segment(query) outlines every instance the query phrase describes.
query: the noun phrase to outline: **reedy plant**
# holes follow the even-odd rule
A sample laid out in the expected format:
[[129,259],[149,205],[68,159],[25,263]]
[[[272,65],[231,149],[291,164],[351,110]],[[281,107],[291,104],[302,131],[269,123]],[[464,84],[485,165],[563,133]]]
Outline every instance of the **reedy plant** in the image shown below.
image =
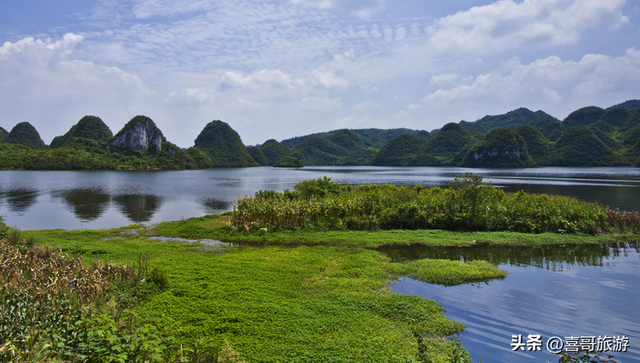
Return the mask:
[[[589,203],[568,197],[528,194],[524,192],[508,193],[481,183],[481,176],[463,175],[456,179],[452,188],[399,187],[392,185],[364,185],[353,188],[349,186],[338,188],[331,184],[330,192],[301,193],[264,191],[257,192],[253,198],[239,198],[230,226],[232,230],[256,231],[265,228],[269,231],[284,229],[311,228],[321,228],[337,230],[441,229],[459,231],[509,231],[531,233],[576,233],[595,234],[612,228],[605,220],[606,209],[594,203]],[[305,182],[300,190],[325,190],[316,185],[332,183],[329,177]]]

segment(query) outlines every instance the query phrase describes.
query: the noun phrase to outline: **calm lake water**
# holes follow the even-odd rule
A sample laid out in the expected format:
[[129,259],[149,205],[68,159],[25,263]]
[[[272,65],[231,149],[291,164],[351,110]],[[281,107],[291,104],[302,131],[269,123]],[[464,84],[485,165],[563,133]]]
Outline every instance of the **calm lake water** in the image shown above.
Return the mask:
[[[495,186],[510,191],[566,195],[624,210],[640,210],[640,168],[565,168],[499,169],[354,167],[307,167],[299,169],[259,168],[147,172],[114,171],[98,172],[22,171],[0,171],[0,212],[7,224],[24,230],[61,228],[67,229],[120,227],[131,223],[150,224],[231,210],[238,196],[251,195],[262,189],[282,191],[303,180],[327,176],[342,184],[390,183],[398,185],[444,186],[458,174],[470,171],[481,175]],[[467,324],[467,331],[459,337],[476,362],[557,362],[557,358],[545,352],[511,352],[511,335],[541,334],[544,341],[553,336],[626,336],[630,339],[628,353],[613,353],[619,362],[640,362],[640,282],[640,257],[637,244],[610,246],[514,248],[478,247],[459,249],[426,249],[416,246],[383,251],[396,259],[421,258],[444,258],[460,260],[481,259],[491,261],[511,273],[505,279],[488,283],[450,287],[431,285],[407,278],[391,286],[395,292],[419,295],[437,301],[447,309],[447,316]]]
[[[479,246],[460,248],[425,248],[421,246],[380,249],[396,260],[419,258],[436,258],[466,261],[475,260],[488,260],[510,273],[506,278],[485,283],[446,287],[427,284],[407,277],[391,285],[394,292],[420,296],[437,301],[446,309],[446,316],[467,325],[466,331],[459,336],[464,347],[468,349],[474,361],[515,363],[524,362],[557,362],[558,358],[549,353],[545,347],[548,339],[555,336],[559,337],[606,336],[625,336],[630,339],[627,353],[610,352],[618,362],[640,362],[640,310],[637,305],[640,300],[640,249],[638,242],[629,244],[577,246],[513,247],[499,247]],[[522,335],[525,343],[529,334],[541,335],[544,344],[540,352],[512,351],[512,335]]]
[[470,171],[481,175],[496,186],[509,191],[523,190],[527,192],[569,195],[623,210],[640,210],[640,168],[551,168],[490,170],[486,169],[442,168],[340,167],[308,167],[297,169],[259,167],[254,168],[181,171],[156,171],[152,172],[108,171],[79,172],[73,171],[0,171],[0,215],[4,215],[6,224],[27,230],[60,228],[67,229],[120,227],[131,223],[150,224],[231,210],[238,196],[251,195],[262,189],[282,191],[286,188],[292,189],[298,181],[327,176],[343,184],[390,183],[400,185],[444,186],[458,174]]

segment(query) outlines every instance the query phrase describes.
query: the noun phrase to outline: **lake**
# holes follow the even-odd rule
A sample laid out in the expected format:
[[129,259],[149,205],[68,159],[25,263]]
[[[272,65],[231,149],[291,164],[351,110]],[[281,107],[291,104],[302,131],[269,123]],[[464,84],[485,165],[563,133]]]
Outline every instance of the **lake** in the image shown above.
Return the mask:
[[[504,169],[353,167],[308,167],[296,169],[257,168],[135,172],[131,171],[0,171],[0,213],[8,224],[25,230],[58,228],[69,229],[118,227],[133,223],[146,225],[232,210],[238,196],[252,195],[260,189],[283,191],[301,181],[326,176],[342,184],[389,183],[399,185],[445,186],[458,174],[470,171],[483,176],[484,180],[508,191],[524,190],[529,193],[542,193],[572,196],[622,210],[640,210],[640,168],[560,168]],[[467,324],[467,331],[459,336],[475,362],[557,362],[557,358],[544,351],[536,353],[510,350],[512,335],[540,334],[545,341],[552,336],[626,336],[630,339],[628,353],[613,353],[619,362],[640,361],[640,284],[640,257],[637,244],[610,246],[606,245],[521,248],[487,247],[428,249],[418,246],[383,251],[398,260],[413,258],[443,258],[461,260],[485,259],[510,272],[504,280],[453,287],[431,285],[407,278],[392,285],[393,291],[422,296],[437,301],[447,309],[447,316]]]
[[253,195],[256,191],[264,189],[282,191],[286,188],[292,189],[299,181],[327,176],[342,184],[389,183],[399,185],[445,186],[458,174],[470,171],[483,176],[484,180],[508,191],[523,190],[530,193],[542,193],[572,196],[623,210],[640,210],[640,168],[549,168],[488,170],[484,169],[418,167],[414,168],[388,167],[361,167],[308,167],[297,169],[289,169],[266,167],[229,169],[166,171],[0,171],[0,215],[4,216],[6,224],[27,230],[60,228],[67,229],[96,228],[113,228],[135,223],[146,225],[232,210],[238,196]]
[[[427,248],[421,246],[379,248],[397,261],[419,258],[436,258],[466,261],[487,260],[510,272],[506,278],[485,283],[446,287],[428,284],[407,277],[391,285],[393,292],[420,296],[437,301],[446,308],[446,317],[467,324],[467,330],[459,336],[464,347],[468,349],[474,362],[506,362],[510,363],[557,362],[558,358],[547,352],[546,343],[551,337],[572,337],[592,336],[627,337],[630,344],[626,353],[610,352],[618,363],[640,361],[640,310],[637,305],[640,300],[640,246],[637,242],[628,244],[527,247],[479,246],[459,248]],[[522,335],[525,343],[529,334],[541,335],[543,344],[540,352],[512,350],[512,335]]]

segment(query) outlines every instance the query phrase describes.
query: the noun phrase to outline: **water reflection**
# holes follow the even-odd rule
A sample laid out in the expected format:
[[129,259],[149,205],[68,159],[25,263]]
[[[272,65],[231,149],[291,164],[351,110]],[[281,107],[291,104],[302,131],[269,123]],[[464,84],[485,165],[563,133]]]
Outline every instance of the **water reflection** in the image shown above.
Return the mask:
[[[512,334],[540,334],[545,341],[553,336],[626,336],[635,343],[640,337],[640,310],[634,308],[640,300],[639,274],[640,246],[638,242],[594,245],[573,245],[534,247],[502,246],[483,246],[438,248],[426,249],[415,245],[402,249],[388,249],[388,253],[396,260],[415,258],[441,258],[457,260],[483,259],[497,264],[510,273],[505,279],[482,284],[447,287],[429,284],[405,277],[390,286],[393,292],[420,296],[436,301],[446,308],[446,317],[466,324],[467,329],[460,336],[463,345],[470,353],[473,361],[507,362],[514,363],[558,361],[544,349],[539,352],[514,352],[510,346]],[[640,362],[640,348],[631,345],[626,353],[613,353],[617,362]]]
[[8,204],[10,211],[18,213],[24,213],[31,207],[35,204],[38,194],[38,190],[28,189],[12,189],[4,193],[4,197]]
[[98,219],[106,210],[110,201],[110,196],[101,188],[77,188],[64,191],[60,193],[60,196],[71,209],[77,218],[82,221],[90,221]]
[[125,194],[123,195],[118,195],[113,197],[113,201],[117,204],[122,213],[130,220],[136,223],[142,223],[150,221],[155,213],[162,205],[162,198],[153,195],[137,194]]
[[202,203],[207,213],[212,214],[224,212],[228,210],[229,210],[229,206],[234,203],[228,201],[220,200],[212,198],[207,198],[209,199],[205,199]]
[[466,247],[435,247],[422,244],[414,244],[399,246],[385,245],[378,247],[378,251],[385,253],[395,261],[401,261],[426,258],[435,259],[444,259],[465,261],[478,260],[484,260],[496,265],[508,264],[514,266],[531,266],[554,271],[561,271],[567,264],[573,266],[603,266],[606,260],[618,257],[621,253],[625,255],[628,248],[639,252],[639,242],[631,242],[629,243],[599,244],[524,246],[498,246],[481,243]]

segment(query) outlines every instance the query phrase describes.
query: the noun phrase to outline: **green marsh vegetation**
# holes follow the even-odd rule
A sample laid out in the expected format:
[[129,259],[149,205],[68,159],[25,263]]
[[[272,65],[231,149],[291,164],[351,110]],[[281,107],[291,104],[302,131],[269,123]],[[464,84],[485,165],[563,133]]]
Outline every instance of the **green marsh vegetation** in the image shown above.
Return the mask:
[[482,178],[470,173],[456,177],[450,188],[399,187],[392,185],[363,185],[358,187],[342,186],[326,177],[297,184],[292,191],[286,190],[282,193],[270,191],[259,191],[252,197],[238,200],[236,213],[232,217],[230,228],[234,230],[293,230],[302,228],[351,231],[404,230],[437,229],[455,231],[504,231],[530,233],[576,233],[594,235],[608,230],[610,226],[606,221],[606,209],[596,204],[584,202],[568,197],[528,194],[524,192],[508,193],[482,183]]
[[[0,261],[37,261],[31,255],[46,256],[48,262],[37,262],[47,273],[31,273],[32,266],[1,268],[0,278],[3,288],[1,319],[13,318],[11,332],[0,330],[3,359],[11,361],[109,361],[153,361],[176,362],[356,362],[470,362],[469,355],[454,337],[465,327],[447,319],[438,303],[418,297],[390,293],[388,285],[403,276],[445,286],[504,278],[507,273],[484,261],[462,262],[443,259],[423,259],[399,262],[372,248],[382,244],[399,245],[415,242],[437,245],[471,245],[479,241],[528,244],[608,241],[625,237],[619,234],[638,230],[638,214],[616,212],[572,199],[502,192],[482,183],[478,176],[464,174],[451,184],[451,189],[406,188],[391,186],[344,187],[326,178],[302,182],[284,193],[261,191],[252,198],[240,199],[237,212],[164,223],[150,227],[135,225],[109,230],[54,230],[23,232],[2,227],[2,252],[14,256]],[[236,246],[210,247],[195,243],[151,240],[152,235],[239,242]],[[487,212],[498,207],[516,227],[496,231],[488,227],[507,223]],[[270,219],[248,219],[246,211],[267,211]],[[434,211],[421,205],[442,208],[430,219],[421,217]],[[275,206],[290,208],[287,216],[270,209]],[[19,315],[6,313],[16,305],[25,306]],[[244,201],[264,207],[242,210]],[[422,229],[423,223],[451,229]],[[75,279],[80,288],[68,286]]]

